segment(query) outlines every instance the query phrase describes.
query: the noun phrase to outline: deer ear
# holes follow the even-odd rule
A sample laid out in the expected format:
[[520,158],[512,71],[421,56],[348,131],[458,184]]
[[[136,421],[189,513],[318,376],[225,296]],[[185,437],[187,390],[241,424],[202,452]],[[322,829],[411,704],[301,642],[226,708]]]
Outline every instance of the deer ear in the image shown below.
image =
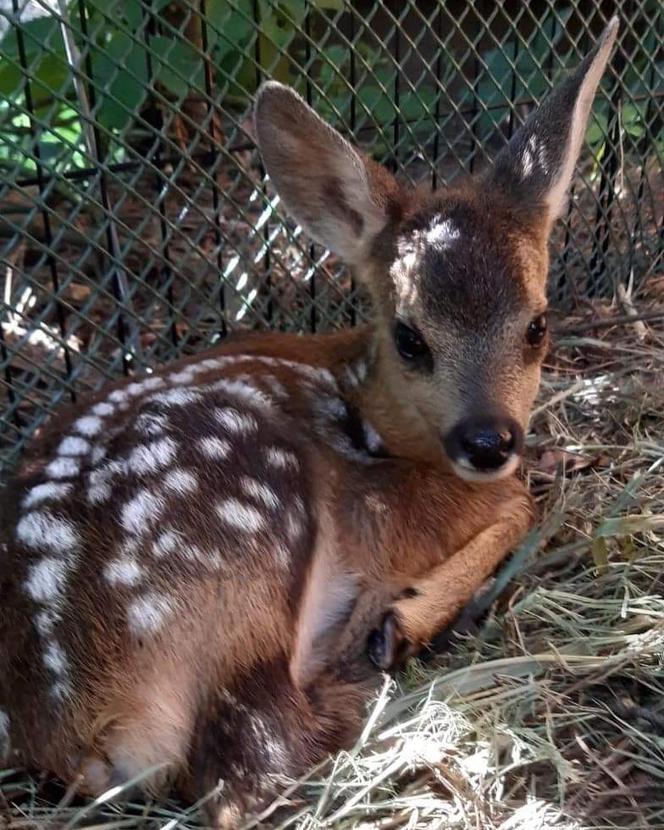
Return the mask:
[[340,256],[351,265],[358,264],[368,257],[372,241],[400,211],[400,188],[389,172],[365,157],[313,111],[298,94],[288,87],[276,82],[267,82],[259,90],[254,110],[254,129],[264,164],[277,192],[292,215],[311,237]]
[[488,177],[490,186],[506,191],[516,200],[530,209],[543,209],[548,226],[565,211],[568,191],[582,146],[594,96],[608,61],[618,28],[618,20],[615,16],[606,27],[598,43],[569,77],[553,90],[516,133],[497,157],[493,169]]

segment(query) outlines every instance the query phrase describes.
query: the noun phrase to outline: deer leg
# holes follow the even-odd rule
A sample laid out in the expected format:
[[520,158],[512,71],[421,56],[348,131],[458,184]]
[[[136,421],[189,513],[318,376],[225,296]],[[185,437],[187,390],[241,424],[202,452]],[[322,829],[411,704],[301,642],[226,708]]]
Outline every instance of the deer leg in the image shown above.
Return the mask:
[[413,583],[412,588],[407,594],[394,602],[385,616],[379,629],[370,636],[371,656],[376,665],[385,670],[396,668],[415,650],[430,642],[434,635],[450,624],[510,551],[520,542],[532,523],[532,510],[528,497],[515,499],[505,505],[501,519],[481,532],[450,558]]

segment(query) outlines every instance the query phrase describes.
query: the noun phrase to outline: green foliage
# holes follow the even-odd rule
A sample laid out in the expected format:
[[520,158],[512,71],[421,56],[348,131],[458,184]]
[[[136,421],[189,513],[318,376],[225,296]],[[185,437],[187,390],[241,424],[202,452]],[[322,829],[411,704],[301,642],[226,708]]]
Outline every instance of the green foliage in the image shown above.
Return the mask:
[[[121,146],[114,138],[140,126],[139,116],[154,98],[176,108],[194,89],[205,89],[205,62],[202,39],[183,34],[183,5],[164,0],[85,1],[86,18],[81,20],[79,3],[72,0],[69,7],[69,31],[82,57],[81,70],[105,150]],[[9,28],[0,43],[0,162],[12,160],[20,170],[33,169],[36,149],[49,166],[87,164],[81,119],[75,115],[79,105],[58,16],[43,16]],[[302,88],[304,79],[300,68],[309,54],[302,33],[312,8],[319,23],[344,8],[344,0],[206,0],[205,45],[215,90],[225,107],[245,109],[261,78],[272,77]],[[481,53],[479,69],[454,99],[461,110],[480,103],[474,130],[479,141],[485,141],[504,123],[510,100],[523,101],[542,98],[559,69],[559,61],[550,63],[551,45],[560,46],[572,7],[559,7],[546,13],[526,46],[517,36]],[[446,56],[441,56],[442,75],[438,83],[426,82],[411,88],[374,34],[354,45],[356,76],[360,81],[355,103],[359,121],[370,120],[382,133],[397,119],[415,133],[429,133],[437,104],[441,110],[445,90],[459,71]],[[309,73],[315,89],[322,90],[314,102],[325,118],[347,117],[350,106],[350,48],[331,36],[316,53]],[[657,34],[652,27],[624,74],[625,95],[621,124],[626,136],[636,142],[646,133],[648,113],[643,93],[650,81],[644,78],[657,54]],[[599,100],[587,137],[597,156],[601,155],[609,126],[609,102]],[[33,122],[26,115],[28,93],[36,113]],[[661,63],[653,76],[661,84]],[[398,111],[394,101],[397,86],[399,90]]]

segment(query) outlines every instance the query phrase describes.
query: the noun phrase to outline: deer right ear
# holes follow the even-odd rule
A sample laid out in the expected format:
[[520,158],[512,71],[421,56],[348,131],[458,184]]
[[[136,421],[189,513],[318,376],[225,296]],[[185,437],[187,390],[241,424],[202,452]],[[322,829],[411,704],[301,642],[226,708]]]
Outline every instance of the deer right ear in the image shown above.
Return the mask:
[[267,82],[259,90],[254,110],[254,126],[258,144],[266,170],[277,192],[292,215],[311,237],[353,265],[359,264],[369,256],[372,241],[400,211],[400,187],[388,171],[365,157],[314,112],[295,91],[277,82]]

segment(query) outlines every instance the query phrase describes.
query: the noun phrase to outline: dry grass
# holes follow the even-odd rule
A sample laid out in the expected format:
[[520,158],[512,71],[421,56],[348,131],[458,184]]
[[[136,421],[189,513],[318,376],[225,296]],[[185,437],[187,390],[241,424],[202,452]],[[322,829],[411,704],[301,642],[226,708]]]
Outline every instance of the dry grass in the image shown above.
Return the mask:
[[[664,320],[588,330],[560,338],[544,380],[529,452],[531,485],[542,507],[542,524],[504,568],[487,599],[490,614],[479,630],[461,637],[444,656],[412,665],[398,684],[387,682],[359,744],[299,782],[284,783],[284,794],[267,814],[255,818],[248,826],[313,827],[440,827],[452,830],[536,830],[540,828],[655,828],[664,826],[664,542]],[[196,808],[184,812],[176,805],[81,805],[51,785],[12,770],[0,774],[0,814],[10,828],[137,827],[199,827]]]

